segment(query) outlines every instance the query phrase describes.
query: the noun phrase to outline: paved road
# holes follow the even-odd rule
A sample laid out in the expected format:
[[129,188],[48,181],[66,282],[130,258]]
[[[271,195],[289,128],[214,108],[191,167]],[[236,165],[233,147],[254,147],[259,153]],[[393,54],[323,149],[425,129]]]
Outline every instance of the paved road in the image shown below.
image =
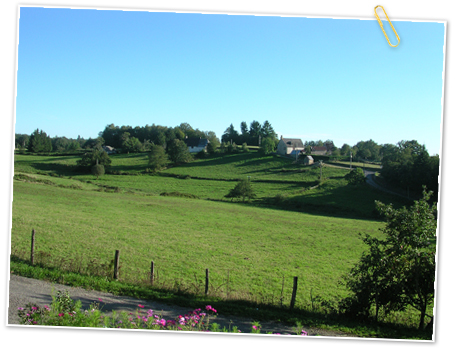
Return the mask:
[[[72,287],[14,275],[10,275],[9,292],[8,325],[15,325],[19,324],[19,318],[17,312],[17,307],[23,307],[30,302],[35,303],[40,306],[50,305],[52,299],[51,295],[53,290],[56,294],[57,290],[67,291],[72,299],[81,301],[83,309],[87,309],[94,302],[98,302],[99,298],[103,300],[102,309],[104,313],[110,314],[115,310],[116,312],[123,311],[134,312],[139,309],[138,304],[145,305],[145,310],[152,309],[157,313],[161,313],[167,319],[174,319],[179,315],[183,315],[195,309],[163,304],[155,301],[144,300],[123,296],[118,296],[108,293],[83,289],[78,287]],[[250,333],[252,319],[233,316],[218,316],[215,322],[222,327],[229,327],[230,322],[237,327],[243,332]],[[290,333],[294,333],[291,326],[287,326],[279,323],[269,322],[261,323],[263,333],[269,332],[285,334]],[[311,335],[316,335],[332,337],[346,337],[351,336],[340,332],[314,329],[304,329]]]
[[387,189],[381,186],[374,181],[375,171],[368,170],[364,170],[364,172],[366,179],[366,183],[373,187],[377,189],[388,193],[394,195],[400,196],[404,198],[408,198],[406,196],[393,191]]

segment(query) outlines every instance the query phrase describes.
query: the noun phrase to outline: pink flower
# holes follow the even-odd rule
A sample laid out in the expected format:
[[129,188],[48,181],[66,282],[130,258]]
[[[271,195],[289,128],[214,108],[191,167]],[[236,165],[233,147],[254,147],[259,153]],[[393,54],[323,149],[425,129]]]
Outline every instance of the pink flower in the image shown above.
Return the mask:
[[257,330],[259,328],[257,326],[253,325],[253,327],[252,325],[253,329]]
[[59,313],[58,316],[61,317],[65,315],[63,313]]
[[144,306],[140,304],[138,304],[138,307],[143,308],[144,308]]
[[102,302],[104,301],[100,298],[97,299],[101,302]]

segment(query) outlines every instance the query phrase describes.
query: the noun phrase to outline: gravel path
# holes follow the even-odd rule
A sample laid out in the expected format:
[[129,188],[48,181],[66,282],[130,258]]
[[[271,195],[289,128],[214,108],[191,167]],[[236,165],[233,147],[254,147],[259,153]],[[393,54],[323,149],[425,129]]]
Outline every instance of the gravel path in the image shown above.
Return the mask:
[[[41,306],[50,305],[52,299],[51,294],[53,290],[55,294],[58,290],[67,291],[72,299],[81,301],[83,309],[88,309],[89,305],[102,299],[102,311],[108,314],[115,310],[116,312],[123,311],[134,312],[138,309],[138,304],[144,305],[146,310],[152,309],[156,312],[160,313],[167,319],[172,319],[195,309],[168,305],[154,301],[144,300],[123,296],[118,296],[108,293],[67,286],[40,280],[23,277],[15,275],[10,275],[9,292],[8,325],[19,325],[19,319],[17,312],[17,307],[23,307],[30,302]],[[252,319],[245,318],[234,316],[228,316],[218,315],[215,321],[221,328],[225,326],[229,327],[230,322],[244,333],[250,333]],[[261,322],[262,329],[261,333],[271,332],[285,334],[289,333],[293,334],[292,326],[287,326],[279,323],[269,322]],[[345,333],[309,328],[304,329],[312,336],[317,335],[331,337],[354,337]]]

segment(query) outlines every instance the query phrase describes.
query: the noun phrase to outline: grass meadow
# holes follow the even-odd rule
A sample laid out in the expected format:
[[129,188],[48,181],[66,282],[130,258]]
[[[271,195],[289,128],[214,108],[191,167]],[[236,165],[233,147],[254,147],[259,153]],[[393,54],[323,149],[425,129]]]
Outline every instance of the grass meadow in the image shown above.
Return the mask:
[[[289,306],[294,276],[299,277],[296,309],[326,313],[329,306],[348,294],[340,278],[358,261],[365,247],[358,235],[367,233],[380,238],[383,223],[374,217],[374,199],[401,206],[405,203],[364,185],[349,186],[343,178],[347,169],[323,168],[323,182],[318,182],[320,168],[305,168],[288,160],[274,156],[261,156],[255,152],[198,160],[183,166],[169,168],[160,175],[151,175],[147,170],[147,156],[143,154],[111,156],[113,174],[107,174],[97,179],[92,175],[74,171],[78,156],[45,156],[15,155],[15,179],[13,183],[13,220],[11,238],[12,268],[20,269],[18,264],[26,264],[29,257],[31,229],[36,230],[35,261],[42,267],[100,277],[110,282],[115,249],[120,251],[120,282],[130,284],[146,284],[150,276],[150,262],[155,262],[155,288],[190,295],[204,295],[205,269],[209,268],[210,278],[209,296],[222,300],[240,300],[264,305]],[[235,184],[235,180],[249,176],[257,196],[251,203],[232,202],[223,198]],[[417,319],[413,313],[386,318],[388,322],[408,326]],[[176,192],[192,195],[197,198],[159,196],[164,192]],[[368,329],[369,336],[375,331]]]

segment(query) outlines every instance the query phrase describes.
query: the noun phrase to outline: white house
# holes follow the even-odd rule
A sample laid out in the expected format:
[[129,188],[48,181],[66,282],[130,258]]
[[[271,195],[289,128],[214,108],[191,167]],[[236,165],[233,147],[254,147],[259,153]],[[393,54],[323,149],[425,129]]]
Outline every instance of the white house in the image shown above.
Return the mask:
[[297,153],[301,153],[299,152],[305,149],[303,143],[301,139],[289,138],[283,138],[281,135],[281,138],[278,144],[277,149],[277,153],[283,155],[289,155]]
[[186,144],[190,153],[197,153],[201,151],[207,151],[207,147],[209,142],[208,139],[204,139],[199,137],[193,137],[191,138],[186,138],[185,141]]

